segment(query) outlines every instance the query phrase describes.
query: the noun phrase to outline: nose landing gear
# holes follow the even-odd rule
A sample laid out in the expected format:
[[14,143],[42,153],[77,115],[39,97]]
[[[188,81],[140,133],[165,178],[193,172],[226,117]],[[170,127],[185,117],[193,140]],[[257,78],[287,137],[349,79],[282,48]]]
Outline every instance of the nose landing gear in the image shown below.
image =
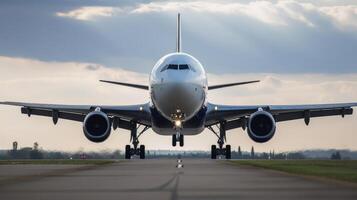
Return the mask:
[[219,134],[210,126],[207,128],[210,130],[218,137],[218,142],[217,140],[218,145],[218,149],[216,145],[212,145],[211,148],[211,159],[217,159],[217,156],[225,156],[226,159],[231,159],[231,147],[230,145],[226,145],[225,148],[223,147],[225,142],[226,142],[226,135],[225,122],[221,122],[217,127],[219,128]]
[[177,143],[178,141],[181,148],[182,147],[184,146],[184,135],[179,132],[177,132],[176,135],[172,135],[172,146],[173,146],[175,147]]
[[172,117],[174,120],[174,129],[176,130],[176,134],[174,135],[172,135],[172,146],[176,147],[177,142],[179,142],[180,147],[183,147],[184,145],[184,136],[181,132],[182,128],[182,123],[181,119],[183,118],[184,114],[182,114],[180,109],[177,109],[177,114],[173,114]]

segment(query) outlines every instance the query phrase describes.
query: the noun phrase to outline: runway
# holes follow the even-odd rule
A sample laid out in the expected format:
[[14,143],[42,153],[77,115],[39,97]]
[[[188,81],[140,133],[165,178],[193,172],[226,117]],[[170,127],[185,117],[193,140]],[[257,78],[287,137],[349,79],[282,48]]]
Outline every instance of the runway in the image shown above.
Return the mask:
[[184,199],[203,199],[207,200],[214,199],[305,199],[357,199],[357,188],[332,181],[323,181],[306,178],[273,171],[228,164],[226,161],[183,159],[184,168],[176,168],[177,160],[139,160],[121,161],[113,164],[100,166],[56,165],[0,165],[0,198],[5,200],[9,199],[13,200],[22,199],[32,200],[47,199],[76,199],[95,200],[114,199],[128,199],[132,200],[141,199],[169,200]]

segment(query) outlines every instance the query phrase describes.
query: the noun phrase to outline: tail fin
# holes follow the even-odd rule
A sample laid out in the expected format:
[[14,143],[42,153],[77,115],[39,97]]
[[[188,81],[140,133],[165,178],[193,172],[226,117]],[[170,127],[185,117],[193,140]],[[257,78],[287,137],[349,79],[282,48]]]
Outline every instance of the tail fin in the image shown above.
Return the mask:
[[181,52],[181,24],[180,13],[178,13],[177,20],[177,31],[176,46],[176,50],[177,52]]

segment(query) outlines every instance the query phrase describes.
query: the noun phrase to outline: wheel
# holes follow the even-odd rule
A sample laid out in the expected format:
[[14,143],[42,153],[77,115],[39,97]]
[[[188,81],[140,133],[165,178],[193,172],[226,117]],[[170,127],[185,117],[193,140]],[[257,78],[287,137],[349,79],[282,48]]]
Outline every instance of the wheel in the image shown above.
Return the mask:
[[226,145],[226,152],[225,150],[226,155],[226,159],[231,159],[231,145]]
[[126,145],[125,148],[125,159],[130,159],[131,157],[131,150],[130,145]]
[[140,145],[140,151],[139,149],[140,155],[140,159],[145,159],[145,146],[144,145]]
[[172,135],[172,146],[174,146],[175,147],[177,142],[176,137],[176,135]]
[[183,147],[184,145],[184,135],[181,134],[180,136],[180,140],[179,143],[180,147]]
[[211,159],[216,159],[217,157],[217,152],[216,145],[212,145],[211,148]]

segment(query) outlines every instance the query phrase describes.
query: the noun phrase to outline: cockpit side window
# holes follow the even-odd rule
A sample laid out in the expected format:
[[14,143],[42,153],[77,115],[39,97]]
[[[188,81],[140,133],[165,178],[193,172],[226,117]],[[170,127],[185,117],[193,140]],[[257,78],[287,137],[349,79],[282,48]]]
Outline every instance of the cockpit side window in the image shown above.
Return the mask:
[[195,68],[189,65],[187,65],[191,71],[196,72]]
[[163,71],[167,70],[168,65],[165,65],[161,70],[160,72],[164,72]]

